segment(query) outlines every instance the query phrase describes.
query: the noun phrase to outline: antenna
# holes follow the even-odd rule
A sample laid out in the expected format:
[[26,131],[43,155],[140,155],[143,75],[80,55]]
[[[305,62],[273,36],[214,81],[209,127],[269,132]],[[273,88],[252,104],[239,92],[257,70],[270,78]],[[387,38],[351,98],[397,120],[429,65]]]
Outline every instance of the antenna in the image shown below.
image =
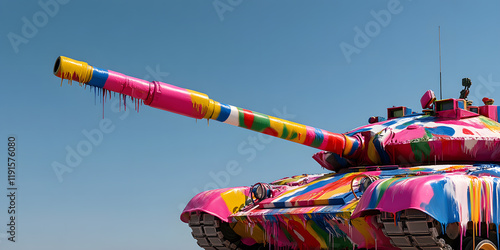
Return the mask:
[[440,37],[440,26],[438,26],[439,40],[439,60],[440,76],[440,98],[442,101],[442,81],[441,64],[441,54]]

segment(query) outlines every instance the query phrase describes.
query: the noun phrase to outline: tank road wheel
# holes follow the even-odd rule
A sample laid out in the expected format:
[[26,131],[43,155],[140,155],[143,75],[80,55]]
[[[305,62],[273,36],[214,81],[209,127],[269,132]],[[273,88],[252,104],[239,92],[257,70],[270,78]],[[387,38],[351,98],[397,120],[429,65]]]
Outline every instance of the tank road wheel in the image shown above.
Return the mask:
[[230,226],[230,224],[222,221],[218,218],[210,214],[204,213],[196,213],[192,213],[189,221],[189,225],[192,230],[192,236],[196,239],[199,246],[205,249],[215,249],[219,250],[240,249],[245,248],[246,244],[245,246],[240,240],[240,236],[235,233]]
[[[463,242],[463,250],[497,250],[497,248],[493,242],[489,240],[478,237],[476,237],[473,241],[473,237],[467,237]],[[476,245],[474,248],[474,241]]]

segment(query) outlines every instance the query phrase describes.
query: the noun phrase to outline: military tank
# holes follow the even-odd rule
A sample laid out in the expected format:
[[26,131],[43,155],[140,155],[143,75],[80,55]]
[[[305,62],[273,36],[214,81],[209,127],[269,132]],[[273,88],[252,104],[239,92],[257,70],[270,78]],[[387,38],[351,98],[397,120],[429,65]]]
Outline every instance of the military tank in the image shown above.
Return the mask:
[[215,120],[320,149],[313,158],[330,173],[310,175],[306,174],[283,178],[270,183],[258,183],[254,185],[205,191],[195,196],[187,205],[180,217],[192,230],[192,235],[200,247],[207,249],[464,249],[497,249],[499,245],[500,165],[500,140],[499,107],[493,104],[493,99],[485,98],[483,106],[473,106],[467,99],[471,79],[463,78],[464,89],[458,99],[437,100],[433,92],[429,90],[421,98],[422,112],[417,113],[404,106],[387,108],[387,117],[369,117],[369,124],[344,133],[337,133],[285,120],[212,100],[205,94],[160,82],[150,82],[109,70],[100,69],[83,62],[61,56],[55,61],[54,74],[59,77],[102,89],[103,93],[116,92],[123,97],[128,96],[146,105],[197,119]]

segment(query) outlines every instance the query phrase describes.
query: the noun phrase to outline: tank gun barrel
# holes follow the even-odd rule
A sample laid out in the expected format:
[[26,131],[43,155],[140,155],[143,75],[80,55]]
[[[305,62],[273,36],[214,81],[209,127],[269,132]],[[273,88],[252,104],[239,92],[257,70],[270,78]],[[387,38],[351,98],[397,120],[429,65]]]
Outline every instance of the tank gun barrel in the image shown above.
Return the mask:
[[61,56],[56,60],[54,67],[54,74],[63,79],[73,80],[96,87],[126,95],[142,100],[145,105],[197,119],[211,119],[270,135],[319,149],[331,152],[341,156],[353,153],[361,144],[357,138],[344,135],[270,116],[249,110],[218,102],[211,99],[206,94],[157,81],[151,82],[125,75],[120,73],[91,66],[84,62]]

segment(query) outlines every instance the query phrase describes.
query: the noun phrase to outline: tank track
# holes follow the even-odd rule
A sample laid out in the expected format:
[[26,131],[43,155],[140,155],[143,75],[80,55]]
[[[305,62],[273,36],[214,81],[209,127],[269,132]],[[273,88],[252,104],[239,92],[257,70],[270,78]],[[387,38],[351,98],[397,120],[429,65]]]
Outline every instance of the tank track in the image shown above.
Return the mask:
[[399,217],[395,219],[393,214],[391,213],[382,212],[378,217],[378,223],[382,225],[382,231],[391,241],[392,245],[403,250],[452,250],[451,246],[447,244],[443,238],[438,238],[441,234],[441,225],[430,216],[420,211],[409,209],[398,213]]
[[[446,243],[444,239],[439,237],[441,233],[441,225],[431,217],[424,213],[417,210],[403,210],[399,215],[400,217],[395,220],[393,214],[384,212],[377,216],[377,222],[381,225],[383,233],[390,239],[392,245],[403,250],[452,250],[452,247]],[[189,222],[189,226],[192,230],[192,236],[196,239],[199,246],[208,250],[233,250],[254,249],[254,247],[247,246],[241,243],[240,238],[230,227],[229,224],[212,215],[205,213],[192,213]]]
[[244,245],[239,241],[240,237],[230,228],[229,223],[223,222],[218,218],[210,214],[204,213],[197,213],[193,212],[190,217],[189,226],[192,230],[192,236],[197,240],[197,244],[201,247],[208,250],[242,250],[241,246]]

